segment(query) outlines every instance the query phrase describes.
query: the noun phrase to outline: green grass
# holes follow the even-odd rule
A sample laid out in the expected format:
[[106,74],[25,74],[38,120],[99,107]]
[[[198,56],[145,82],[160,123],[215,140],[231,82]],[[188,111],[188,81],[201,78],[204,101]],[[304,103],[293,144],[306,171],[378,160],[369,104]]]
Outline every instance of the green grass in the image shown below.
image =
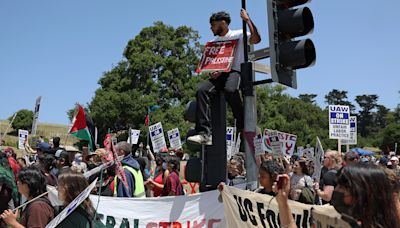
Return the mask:
[[[63,146],[66,142],[67,145],[71,145],[78,141],[75,137],[70,135],[67,139],[67,134],[70,126],[58,124],[38,123],[37,130],[37,134],[35,135],[42,136],[48,140],[52,138],[57,136],[61,138],[61,143]],[[14,135],[7,134],[4,138],[5,142],[5,145],[8,146],[14,147],[15,150],[18,145],[18,137]],[[3,136],[4,132],[8,126],[9,125],[9,121],[5,120],[0,120],[0,129],[1,137]],[[8,133],[15,131],[11,126],[8,131]],[[16,150],[21,153],[22,151]]]

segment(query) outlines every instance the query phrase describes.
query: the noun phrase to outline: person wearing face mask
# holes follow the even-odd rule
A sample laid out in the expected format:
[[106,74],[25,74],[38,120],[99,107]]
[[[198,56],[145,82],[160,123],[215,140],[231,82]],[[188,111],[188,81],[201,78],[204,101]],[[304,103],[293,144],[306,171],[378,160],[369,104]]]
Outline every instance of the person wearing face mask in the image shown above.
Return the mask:
[[389,171],[377,165],[369,163],[360,163],[347,166],[338,172],[337,177],[337,185],[333,193],[331,203],[338,212],[342,214],[342,218],[352,224],[357,224],[362,227],[399,227],[400,216],[399,213],[399,200],[398,196],[399,186],[399,178],[394,175],[390,175]]
[[28,227],[45,227],[54,217],[54,210],[47,196],[39,196],[46,192],[46,180],[43,174],[38,168],[32,166],[28,167],[22,168],[18,175],[18,179],[17,183],[18,191],[29,201],[37,197],[38,197],[40,197],[26,205],[25,209],[21,212],[21,216],[18,222],[17,219],[20,211],[12,212],[11,210],[7,210],[3,212],[0,217],[11,227],[15,228]]

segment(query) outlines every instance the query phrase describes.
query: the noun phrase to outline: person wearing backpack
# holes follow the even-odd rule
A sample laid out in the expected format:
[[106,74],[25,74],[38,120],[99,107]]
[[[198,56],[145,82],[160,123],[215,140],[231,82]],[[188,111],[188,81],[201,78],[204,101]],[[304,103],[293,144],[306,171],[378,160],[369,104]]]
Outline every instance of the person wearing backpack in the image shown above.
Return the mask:
[[294,162],[293,171],[293,172],[290,176],[290,181],[291,185],[290,192],[290,199],[301,202],[302,203],[310,204],[314,204],[315,198],[315,193],[313,188],[312,188],[314,184],[312,179],[308,174],[308,167],[306,161],[307,160],[299,160]]
[[[45,227],[54,217],[54,210],[47,196],[42,196],[26,205],[25,209],[21,213],[20,219],[18,223],[17,219],[19,215],[19,211],[13,212],[11,210],[7,210],[1,214],[1,218],[11,227],[16,228],[24,227],[28,228],[33,227]],[[17,184],[18,190],[28,201],[33,199],[37,197],[46,192],[46,180],[44,176],[40,170],[33,166],[25,167],[21,169],[18,175],[18,179]]]

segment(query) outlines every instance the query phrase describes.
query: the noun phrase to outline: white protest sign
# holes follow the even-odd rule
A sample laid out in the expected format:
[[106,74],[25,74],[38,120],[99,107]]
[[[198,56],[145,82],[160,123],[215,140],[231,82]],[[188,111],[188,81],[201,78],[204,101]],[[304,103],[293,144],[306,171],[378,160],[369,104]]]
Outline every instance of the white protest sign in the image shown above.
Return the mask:
[[255,139],[254,137],[255,154],[256,156],[264,154],[263,145],[262,147],[263,141],[262,135],[256,135]]
[[98,200],[98,196],[92,195],[90,196],[95,208],[98,206],[97,211],[102,223],[107,225],[107,227],[137,227],[150,228],[166,227],[173,228],[188,227],[192,228],[197,227],[221,228],[226,227],[225,224],[223,204],[217,200],[220,193],[217,189],[212,191],[204,192],[187,196],[158,197],[154,198],[122,198],[100,196],[100,204],[97,205]]
[[241,141],[240,137],[241,133],[239,131],[238,136],[236,140],[235,149],[233,154],[231,155],[235,155],[239,153]]
[[97,177],[90,185],[77,196],[74,200],[49,223],[46,226],[46,228],[53,228],[57,226],[59,224],[69,215],[88,197],[92,190],[95,186],[97,181]]
[[349,106],[337,105],[329,105],[329,138],[332,139],[349,139],[350,137],[350,110]]
[[264,129],[263,144],[264,151],[271,153],[272,151],[271,142],[269,141],[269,137],[270,137],[272,132],[277,132],[278,138],[281,143],[283,154],[287,156],[292,156],[295,150],[296,140],[297,142],[297,136],[292,134],[287,133],[273,130],[269,129]]
[[27,130],[23,130],[19,129],[18,132],[18,149],[25,149],[25,141],[27,140],[28,134],[29,134]]
[[304,147],[300,146],[298,147],[297,148],[297,154],[300,158],[301,156],[302,158],[303,152]]
[[344,145],[356,145],[357,143],[357,117],[355,116],[350,116],[350,138],[348,139],[341,139],[341,144]]
[[319,137],[317,137],[315,149],[315,159],[314,166],[313,179],[318,181],[320,180],[321,172],[322,167],[324,158],[324,151],[321,143]]
[[36,135],[38,119],[39,115],[41,99],[41,96],[39,96],[36,100],[34,113],[32,125],[32,129],[31,131],[32,135]]
[[306,159],[306,160],[315,162],[315,155],[314,148],[309,146],[308,144],[307,147],[302,150],[302,157],[305,157]]
[[181,139],[180,137],[180,133],[178,128],[175,128],[167,132],[171,148],[176,149],[181,149],[182,147]]
[[129,136],[129,142],[132,144],[137,144],[138,142],[138,140],[140,136],[140,130],[132,129],[131,130]]
[[[276,198],[265,194],[261,194],[238,189],[230,186],[224,186],[223,190],[221,193],[223,201],[225,218],[227,227],[253,228],[254,227],[280,227],[279,214],[279,209]],[[309,205],[290,200],[288,200],[288,205],[291,210],[294,222],[297,227],[313,227],[317,224],[323,224],[327,226],[315,226],[324,228],[333,227],[338,227],[347,228],[346,224],[332,206]],[[311,219],[312,208],[318,210],[318,220]],[[324,221],[325,218],[336,218],[328,221]]]
[[270,135],[269,140],[271,145],[272,153],[274,158],[282,157],[283,156],[282,147],[282,142],[279,141],[278,133],[277,131],[273,131],[269,133],[271,134]]
[[227,157],[228,161],[232,156],[233,152],[235,148],[235,141],[234,137],[235,133],[235,128],[233,127],[227,127],[226,130],[226,141]]
[[150,135],[154,152],[160,152],[163,148],[167,148],[166,141],[165,142],[164,132],[162,126],[163,125],[159,122],[155,124],[150,126],[149,127]]

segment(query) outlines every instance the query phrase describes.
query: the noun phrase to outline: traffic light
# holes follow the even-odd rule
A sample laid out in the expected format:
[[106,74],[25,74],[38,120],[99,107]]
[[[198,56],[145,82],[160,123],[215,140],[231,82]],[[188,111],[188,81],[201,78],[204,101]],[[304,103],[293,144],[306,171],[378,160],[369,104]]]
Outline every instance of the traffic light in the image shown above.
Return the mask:
[[311,0],[267,0],[269,33],[270,55],[270,60],[272,80],[293,88],[297,88],[296,73],[296,69],[305,68],[314,64],[316,57],[315,47],[311,39],[307,39],[295,40],[296,37],[303,36],[311,33],[314,27],[314,23],[312,13],[308,7],[295,7],[305,4]]

